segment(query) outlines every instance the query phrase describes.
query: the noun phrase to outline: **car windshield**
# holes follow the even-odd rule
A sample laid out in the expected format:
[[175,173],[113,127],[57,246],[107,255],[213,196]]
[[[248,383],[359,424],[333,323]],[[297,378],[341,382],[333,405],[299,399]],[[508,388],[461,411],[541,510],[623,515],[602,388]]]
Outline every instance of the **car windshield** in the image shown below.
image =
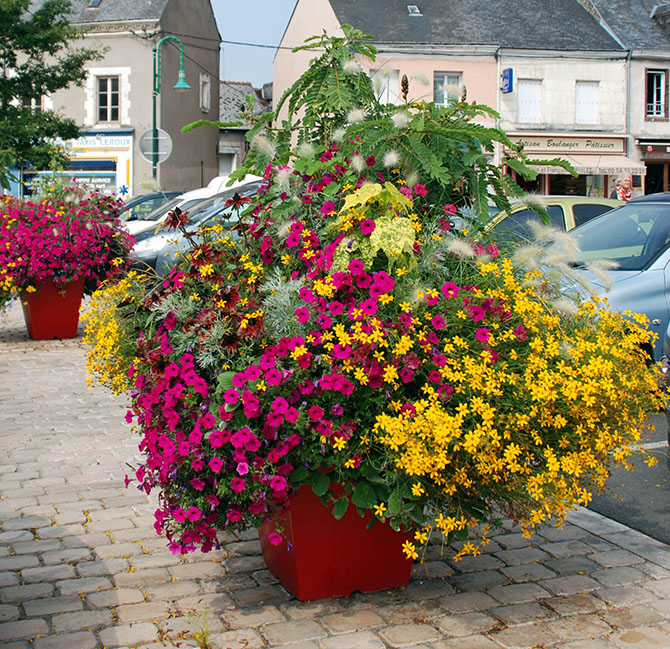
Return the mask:
[[182,199],[180,197],[176,197],[161,205],[148,214],[142,218],[142,220],[149,221],[155,221],[179,204]]
[[574,265],[583,267],[587,262],[601,259],[607,259],[615,261],[619,270],[644,270],[667,248],[670,241],[670,210],[667,204],[659,203],[630,203],[622,207],[596,218],[577,228],[570,233],[577,241],[580,248],[579,258]]

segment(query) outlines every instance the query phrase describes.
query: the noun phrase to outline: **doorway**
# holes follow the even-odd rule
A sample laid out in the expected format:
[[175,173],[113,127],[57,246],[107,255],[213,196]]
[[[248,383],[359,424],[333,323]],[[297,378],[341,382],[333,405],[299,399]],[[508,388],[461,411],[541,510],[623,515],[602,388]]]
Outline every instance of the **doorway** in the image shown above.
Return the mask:
[[646,162],[646,168],[645,187],[644,191],[645,195],[650,194],[667,191],[668,189],[668,163],[652,163]]

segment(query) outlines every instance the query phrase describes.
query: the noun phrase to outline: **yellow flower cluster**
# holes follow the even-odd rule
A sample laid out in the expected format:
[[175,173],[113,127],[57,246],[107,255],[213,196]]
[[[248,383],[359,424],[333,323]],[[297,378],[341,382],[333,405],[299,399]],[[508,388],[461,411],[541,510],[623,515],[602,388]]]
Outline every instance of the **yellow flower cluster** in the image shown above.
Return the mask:
[[125,330],[118,317],[118,305],[135,301],[137,287],[142,277],[132,270],[126,277],[114,283],[106,282],[94,293],[86,310],[82,312],[81,319],[85,324],[85,333],[83,341],[87,349],[87,385],[91,386],[94,378],[102,385],[109,388],[117,395],[130,388],[127,371],[128,367],[127,359],[122,352],[122,345],[128,345],[132,339]]
[[[417,480],[412,490],[417,494],[427,491],[446,504],[452,516],[437,515],[433,526],[444,534],[479,523],[461,515],[469,504],[481,498],[520,521],[525,532],[553,517],[561,523],[572,506],[589,503],[592,488],[603,489],[609,476],[609,467],[620,463],[626,466],[642,434],[647,412],[663,406],[655,374],[647,371],[642,347],[651,335],[636,323],[608,310],[597,298],[582,303],[574,318],[559,317],[536,290],[516,280],[509,262],[479,264],[482,277],[495,280],[474,294],[506,305],[512,314],[523,316],[524,340],[517,340],[513,330],[498,323],[487,342],[490,352],[467,343],[466,323],[460,338],[457,330],[444,345],[446,364],[441,369],[442,378],[453,387],[453,396],[446,402],[430,387],[412,404],[413,414],[393,408],[377,417],[374,439],[385,447],[398,469]],[[402,339],[395,347],[399,351],[409,348]],[[461,553],[477,549],[470,543]],[[499,355],[492,363],[492,351]]]

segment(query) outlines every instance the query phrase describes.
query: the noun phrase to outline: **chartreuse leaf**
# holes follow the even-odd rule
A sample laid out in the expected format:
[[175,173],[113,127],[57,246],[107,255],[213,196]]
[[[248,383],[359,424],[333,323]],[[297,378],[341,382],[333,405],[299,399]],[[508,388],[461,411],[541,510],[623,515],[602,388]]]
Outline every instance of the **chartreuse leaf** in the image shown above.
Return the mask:
[[370,243],[375,253],[379,250],[382,249],[389,259],[393,259],[404,252],[411,252],[415,241],[415,231],[409,218],[401,217],[395,217],[390,216],[377,219],[375,229],[370,236]]
[[334,505],[332,510],[332,514],[335,519],[340,520],[344,515],[348,509],[349,501],[348,497],[344,496],[336,501]]
[[355,505],[364,509],[372,509],[377,502],[377,499],[375,491],[372,485],[365,481],[360,481],[357,485],[352,495],[352,501]]
[[323,473],[319,471],[316,471],[311,474],[311,481],[313,492],[319,497],[323,497],[328,490],[330,483],[330,479]]

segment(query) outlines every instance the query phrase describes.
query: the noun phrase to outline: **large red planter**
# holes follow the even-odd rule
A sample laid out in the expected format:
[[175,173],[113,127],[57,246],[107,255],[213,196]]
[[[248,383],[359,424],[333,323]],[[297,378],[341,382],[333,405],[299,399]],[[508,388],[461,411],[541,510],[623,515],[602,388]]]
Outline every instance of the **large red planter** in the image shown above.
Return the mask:
[[29,337],[35,339],[70,338],[76,337],[77,333],[79,317],[79,311],[83,296],[84,282],[83,278],[61,287],[57,286],[50,280],[39,284],[36,292],[22,294],[21,299],[24,317]]
[[[294,596],[302,601],[347,596],[357,590],[368,592],[393,588],[408,584],[413,563],[402,551],[402,543],[412,537],[411,533],[396,532],[388,524],[378,523],[369,530],[365,528],[372,516],[369,512],[362,519],[351,502],[342,520],[336,520],[332,515],[330,507],[325,507],[314,494],[310,486],[301,486],[295,496],[291,497],[289,510],[276,523],[283,527],[285,539],[276,547],[269,542],[268,536],[275,528],[275,522],[264,524],[259,530],[263,556],[267,567]],[[338,485],[341,494],[343,489]]]

